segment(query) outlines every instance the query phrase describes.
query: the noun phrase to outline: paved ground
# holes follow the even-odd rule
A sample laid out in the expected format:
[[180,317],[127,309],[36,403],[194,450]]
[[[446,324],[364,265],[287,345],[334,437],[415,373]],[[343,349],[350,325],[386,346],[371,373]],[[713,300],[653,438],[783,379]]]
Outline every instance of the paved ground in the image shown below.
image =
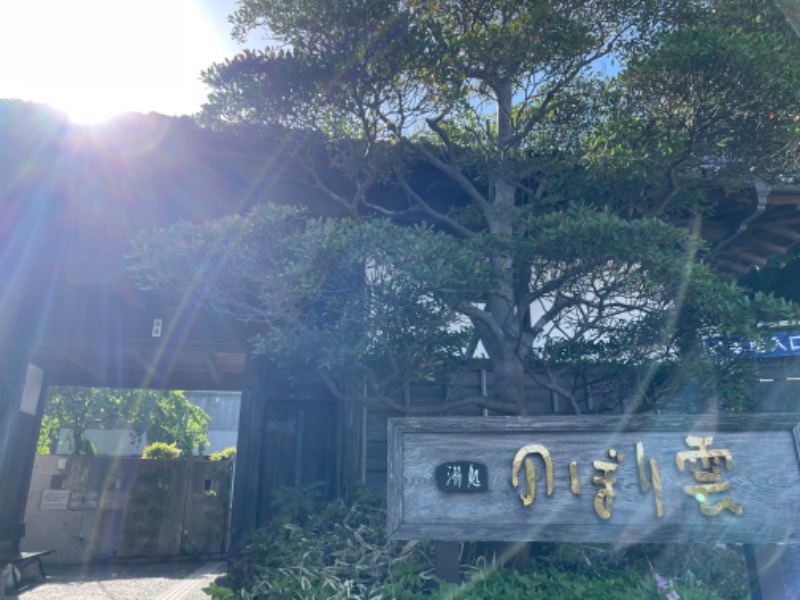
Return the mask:
[[99,565],[88,567],[63,567],[49,566],[45,568],[47,575],[46,580],[34,580],[17,595],[7,590],[6,599],[23,600],[211,600],[201,589],[223,573],[225,564],[221,562],[201,563],[176,563],[109,565]]

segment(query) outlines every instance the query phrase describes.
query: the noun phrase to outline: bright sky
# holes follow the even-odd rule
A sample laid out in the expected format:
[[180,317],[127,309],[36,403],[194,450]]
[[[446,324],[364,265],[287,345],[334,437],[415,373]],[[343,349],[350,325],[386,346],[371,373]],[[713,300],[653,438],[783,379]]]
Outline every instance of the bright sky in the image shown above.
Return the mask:
[[[0,98],[17,98],[51,105],[64,111],[76,122],[99,122],[122,112],[156,112],[172,115],[190,114],[198,111],[206,96],[206,90],[199,78],[200,72],[214,62],[236,54],[241,48],[231,39],[227,16],[236,9],[236,0],[0,0]],[[259,33],[251,36],[249,46],[264,46],[264,35]],[[793,0],[780,0],[787,5]]]
[[0,0],[0,98],[17,98],[51,105],[67,113],[73,121],[98,122],[122,112],[156,112],[173,115],[195,113],[205,100],[207,91],[199,78],[200,72],[214,62],[236,54],[241,47],[231,39],[227,16],[235,10],[236,0]]

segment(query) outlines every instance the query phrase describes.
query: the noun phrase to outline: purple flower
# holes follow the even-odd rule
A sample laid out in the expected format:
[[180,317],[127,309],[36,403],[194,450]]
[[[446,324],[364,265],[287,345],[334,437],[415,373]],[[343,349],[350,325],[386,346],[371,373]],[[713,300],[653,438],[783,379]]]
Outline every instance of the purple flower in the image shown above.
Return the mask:
[[667,600],[680,600],[680,597],[676,591],[672,590],[667,594],[666,599]]

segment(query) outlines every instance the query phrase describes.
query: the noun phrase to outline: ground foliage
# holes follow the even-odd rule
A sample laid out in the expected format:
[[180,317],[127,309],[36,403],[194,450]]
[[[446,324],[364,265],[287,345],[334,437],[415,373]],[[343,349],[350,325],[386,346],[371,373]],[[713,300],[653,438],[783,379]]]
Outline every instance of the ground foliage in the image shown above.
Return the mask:
[[465,544],[462,549],[461,572],[464,583],[457,585],[444,582],[433,576],[433,545],[420,542],[395,543],[387,542],[385,496],[361,491],[347,498],[325,503],[313,489],[284,490],[275,495],[276,518],[267,526],[255,532],[241,559],[233,564],[228,577],[205,590],[215,599],[331,599],[335,598],[406,599],[428,598],[499,599],[543,597],[556,599],[593,598],[613,600],[663,598],[672,590],[684,600],[731,600],[748,597],[743,557],[735,548],[690,546],[633,546],[622,548],[592,545],[542,544],[522,546],[531,559],[527,566],[501,565],[498,557],[503,549],[487,544]]
[[133,276],[141,287],[202,301],[210,308],[262,326],[257,350],[288,366],[313,366],[338,398],[363,402],[363,380],[369,402],[405,412],[408,387],[427,381],[448,382],[469,362],[479,342],[488,357],[493,382],[487,396],[454,399],[443,406],[471,403],[503,413],[525,413],[525,377],[531,377],[581,411],[589,388],[595,410],[613,410],[622,398],[641,408],[662,408],[672,397],[691,396],[696,408],[716,408],[720,399],[740,407],[746,371],[741,362],[703,349],[702,337],[756,337],[763,325],[794,317],[793,309],[763,293],[750,293],[718,278],[705,262],[708,249],[693,232],[698,219],[716,208],[710,190],[741,190],[797,169],[798,116],[800,112],[800,46],[784,15],[770,1],[581,0],[558,2],[412,0],[396,1],[243,0],[231,18],[235,36],[266,28],[275,44],[215,64],[203,74],[212,91],[200,118],[208,125],[267,140],[286,149],[300,166],[292,176],[325,197],[339,215],[321,218],[290,208],[261,204],[247,214],[204,225],[183,224],[138,236],[131,254]]

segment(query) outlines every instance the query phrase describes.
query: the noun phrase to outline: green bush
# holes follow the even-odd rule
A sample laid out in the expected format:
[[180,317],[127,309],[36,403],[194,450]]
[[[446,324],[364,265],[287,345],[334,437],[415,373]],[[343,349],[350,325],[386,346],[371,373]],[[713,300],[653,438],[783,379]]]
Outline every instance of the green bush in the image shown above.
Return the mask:
[[516,568],[498,565],[496,559],[502,549],[492,544],[462,544],[460,585],[443,582],[434,576],[433,545],[420,542],[390,543],[386,534],[386,496],[361,491],[345,499],[323,502],[321,485],[300,491],[284,490],[275,495],[273,506],[274,516],[269,525],[255,532],[241,559],[232,566],[227,585],[214,584],[205,591],[216,600],[307,600],[328,599],[415,600],[426,598],[472,600],[546,598],[554,600],[585,598],[604,600],[662,600],[675,597],[684,600],[734,600],[749,597],[742,554],[733,548],[702,546],[634,546],[623,548],[595,545],[559,544],[528,544]]
[[161,442],[154,442],[146,447],[143,452],[142,457],[146,459],[179,459],[181,456],[181,450],[177,448],[176,443],[168,444]]
[[236,447],[232,446],[224,449],[221,451],[212,453],[208,458],[213,461],[228,460],[234,460],[236,457]]

